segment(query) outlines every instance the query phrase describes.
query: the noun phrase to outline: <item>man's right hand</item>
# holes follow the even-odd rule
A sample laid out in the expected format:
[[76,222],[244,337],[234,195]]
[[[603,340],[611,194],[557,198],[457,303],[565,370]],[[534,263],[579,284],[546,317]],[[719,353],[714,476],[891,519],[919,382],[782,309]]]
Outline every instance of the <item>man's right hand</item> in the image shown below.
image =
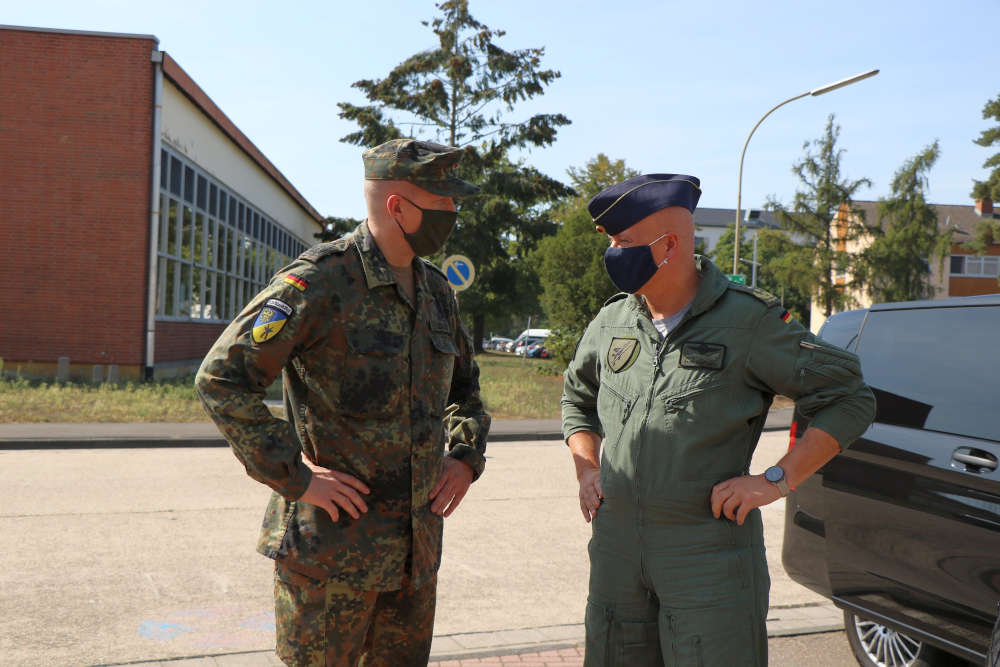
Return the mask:
[[580,487],[579,494],[581,510],[583,514],[585,521],[591,522],[596,515],[603,499],[603,492],[600,480],[600,468],[589,468],[581,472],[578,479]]
[[369,488],[361,481],[349,474],[324,468],[313,463],[303,456],[302,461],[312,470],[312,477],[308,487],[298,501],[310,504],[325,510],[335,523],[339,520],[338,506],[355,519],[359,518],[361,513],[366,513],[369,509],[360,494],[370,494]]
[[573,456],[576,473],[580,488],[579,492],[580,506],[586,522],[591,522],[596,515],[604,496],[601,485],[599,455],[601,443],[601,436],[591,431],[582,430],[574,433],[567,438],[567,443]]

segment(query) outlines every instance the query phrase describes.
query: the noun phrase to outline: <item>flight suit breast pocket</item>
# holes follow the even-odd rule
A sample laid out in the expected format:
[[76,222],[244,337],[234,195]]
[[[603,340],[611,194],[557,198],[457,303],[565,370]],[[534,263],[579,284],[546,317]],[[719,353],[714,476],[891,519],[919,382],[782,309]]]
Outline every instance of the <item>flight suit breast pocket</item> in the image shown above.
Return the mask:
[[599,420],[604,431],[606,451],[612,451],[616,446],[621,438],[625,425],[636,402],[636,395],[622,387],[616,386],[602,378],[597,397],[597,407]]
[[407,352],[407,337],[401,332],[358,327],[346,330],[347,347],[341,380],[340,406],[345,412],[361,418],[379,418],[397,414],[409,376],[409,356]]

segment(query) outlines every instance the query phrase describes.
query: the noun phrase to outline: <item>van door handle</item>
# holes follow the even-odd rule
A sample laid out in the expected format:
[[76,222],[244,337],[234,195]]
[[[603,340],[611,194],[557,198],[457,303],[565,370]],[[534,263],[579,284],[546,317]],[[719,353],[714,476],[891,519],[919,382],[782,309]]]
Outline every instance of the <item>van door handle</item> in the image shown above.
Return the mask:
[[[987,452],[979,450],[971,450],[967,448],[962,448],[953,454],[953,460],[968,466],[987,469],[991,471],[996,470],[998,466],[998,462],[997,458]],[[978,470],[969,472],[980,472]]]

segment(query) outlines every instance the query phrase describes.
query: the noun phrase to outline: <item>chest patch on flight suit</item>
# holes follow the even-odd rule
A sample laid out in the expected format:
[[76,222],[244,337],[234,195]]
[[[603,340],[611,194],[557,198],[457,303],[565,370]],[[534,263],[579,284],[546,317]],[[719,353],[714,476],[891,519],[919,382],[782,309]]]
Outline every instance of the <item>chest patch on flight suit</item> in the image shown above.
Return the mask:
[[252,337],[255,343],[262,343],[274,337],[283,327],[293,312],[293,308],[281,300],[272,298],[267,300],[252,325]]
[[637,359],[640,352],[639,341],[634,338],[620,338],[616,337],[612,339],[607,355],[607,363],[609,368],[616,373],[623,371],[630,367]]
[[726,350],[725,345],[699,342],[689,342],[682,345],[679,365],[684,368],[706,368],[719,370],[723,368]]

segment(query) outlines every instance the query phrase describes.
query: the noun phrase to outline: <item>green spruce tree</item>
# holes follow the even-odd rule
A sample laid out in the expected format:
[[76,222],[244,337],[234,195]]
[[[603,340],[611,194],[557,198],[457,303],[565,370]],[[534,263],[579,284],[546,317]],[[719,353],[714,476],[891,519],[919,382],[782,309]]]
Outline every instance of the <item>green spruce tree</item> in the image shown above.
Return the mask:
[[[793,235],[800,235],[810,240],[808,260],[817,278],[810,291],[813,297],[818,300],[823,313],[827,317],[850,306],[850,298],[838,284],[836,278],[838,272],[852,272],[859,260],[841,248],[841,241],[848,243],[863,238],[868,232],[864,219],[864,213],[853,205],[854,194],[861,188],[872,184],[868,178],[851,180],[841,175],[841,161],[844,150],[837,147],[840,129],[830,114],[823,136],[804,145],[805,156],[792,167],[804,188],[796,192],[792,205],[787,207],[772,199],[769,204],[782,227]],[[839,217],[842,205],[848,214]]]
[[939,144],[935,141],[905,163],[895,174],[891,184],[892,192],[890,196],[879,200],[878,208],[879,224],[872,230],[875,238],[864,251],[854,273],[854,287],[866,290],[875,302],[904,301],[931,297],[931,262],[938,261],[941,267],[951,248],[952,230],[946,232],[939,230],[937,212],[927,203],[928,173],[940,155]]
[[357,123],[360,128],[341,140],[366,147],[406,135],[469,148],[457,175],[481,186],[480,194],[460,201],[459,223],[442,254],[462,253],[474,261],[477,279],[461,296],[462,310],[472,317],[475,345],[480,348],[487,318],[538,312],[538,280],[525,259],[540,239],[556,230],[548,211],[553,203],[571,194],[571,189],[511,156],[514,150],[548,146],[555,140],[558,128],[571,122],[562,114],[538,114],[519,120],[512,117],[518,104],[537,96],[560,75],[558,71],[542,68],[543,47],[509,51],[498,44],[506,32],[487,27],[470,14],[467,0],[447,0],[436,5],[441,15],[424,24],[433,32],[437,45],[409,57],[382,79],[365,79],[352,84],[366,96],[369,105],[339,104],[340,117]]
[[[983,166],[992,169],[986,181],[975,181],[971,197],[978,199],[991,199],[995,205],[1000,203],[1000,152],[994,154],[984,162]],[[985,254],[990,244],[1000,244],[1000,219],[986,218],[978,222],[972,238],[963,245],[975,254]],[[1000,147],[1000,124],[982,131],[979,139],[973,140],[980,146],[988,147],[996,145]],[[982,110],[982,117],[986,120],[992,119],[1000,123],[1000,94],[995,99],[988,101]]]

